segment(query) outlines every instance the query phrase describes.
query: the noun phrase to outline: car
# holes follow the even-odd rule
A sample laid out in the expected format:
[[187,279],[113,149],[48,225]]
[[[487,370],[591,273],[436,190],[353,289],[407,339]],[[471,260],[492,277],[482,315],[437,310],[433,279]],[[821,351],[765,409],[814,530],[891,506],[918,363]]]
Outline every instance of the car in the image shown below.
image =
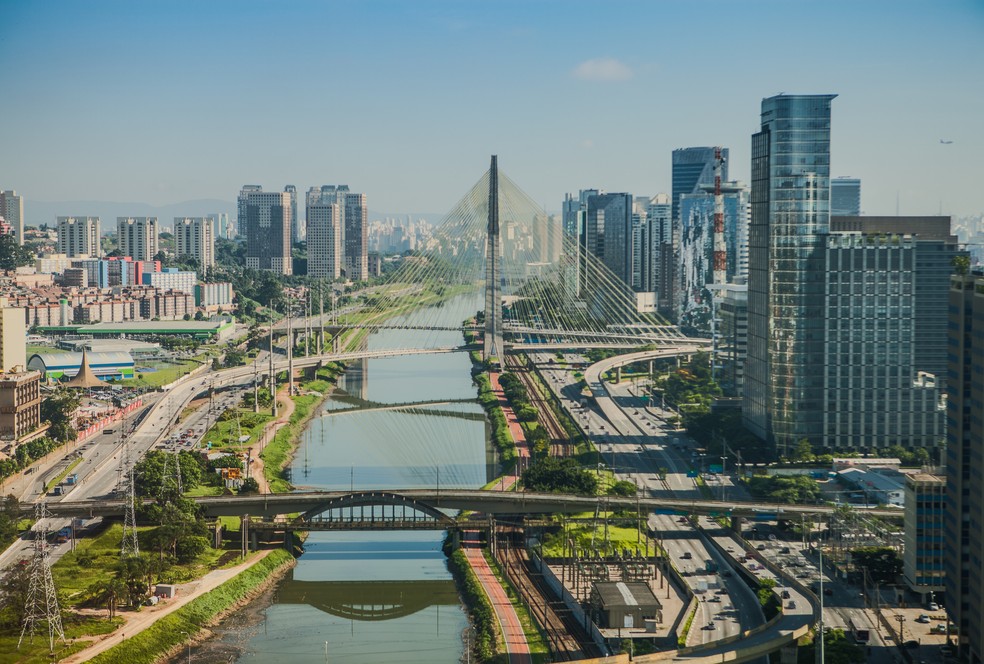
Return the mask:
[[728,594],[728,590],[727,589],[722,587],[717,590],[717,594],[720,595],[724,595]]
[[789,590],[783,589],[781,593],[781,598],[784,599],[789,599],[791,595],[790,594]]
[[715,603],[719,603],[722,601],[720,597],[716,595],[710,597],[707,601],[710,602]]
[[692,559],[692,553],[688,551],[682,554],[681,558],[687,560]]
[[712,621],[705,626],[706,631],[707,630],[715,630],[716,628],[716,624]]
[[805,572],[798,573],[795,578],[804,579],[810,578],[810,574]]
[[947,623],[937,623],[932,629],[931,627],[931,632],[941,634],[945,634],[947,631]]
[[930,622],[930,617],[926,614],[920,614],[915,620],[916,622],[925,624]]
[[937,603],[933,602],[932,602],[928,604],[927,609],[931,611],[940,611],[940,607]]
[[792,600],[790,600],[787,604],[787,608],[790,609],[796,609],[797,607],[796,602]]
[[763,551],[766,550],[766,545],[764,544],[760,544],[755,548],[759,551]]

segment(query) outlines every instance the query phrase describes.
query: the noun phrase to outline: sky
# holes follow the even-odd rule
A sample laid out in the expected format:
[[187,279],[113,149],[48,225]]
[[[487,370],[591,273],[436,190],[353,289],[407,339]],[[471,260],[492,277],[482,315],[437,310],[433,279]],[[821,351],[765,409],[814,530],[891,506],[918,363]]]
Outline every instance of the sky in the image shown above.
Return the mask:
[[23,195],[29,225],[53,220],[30,219],[30,201],[135,201],[159,205],[204,198],[233,201],[243,183],[272,189],[343,183],[366,194],[372,211],[445,213],[481,177],[495,153],[502,171],[548,210],[558,210],[564,193],[592,187],[647,196],[670,191],[671,150],[684,146],[721,145],[731,149],[730,177],[748,181],[750,136],[759,128],[760,99],[780,93],[833,93],[832,175],[861,177],[863,213],[890,214],[976,214],[984,211],[984,6],[982,0],[578,0],[232,1],[4,1],[0,38],[0,186]]

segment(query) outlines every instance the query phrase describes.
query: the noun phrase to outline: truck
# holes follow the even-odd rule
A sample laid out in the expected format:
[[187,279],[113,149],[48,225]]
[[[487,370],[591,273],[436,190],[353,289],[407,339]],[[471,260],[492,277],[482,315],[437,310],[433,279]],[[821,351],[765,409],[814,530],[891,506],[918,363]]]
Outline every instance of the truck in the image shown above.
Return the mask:
[[705,559],[705,571],[709,573],[714,573],[718,571],[718,564],[711,559]]
[[77,484],[78,480],[78,473],[74,473],[69,475],[65,479],[65,483],[70,486]]

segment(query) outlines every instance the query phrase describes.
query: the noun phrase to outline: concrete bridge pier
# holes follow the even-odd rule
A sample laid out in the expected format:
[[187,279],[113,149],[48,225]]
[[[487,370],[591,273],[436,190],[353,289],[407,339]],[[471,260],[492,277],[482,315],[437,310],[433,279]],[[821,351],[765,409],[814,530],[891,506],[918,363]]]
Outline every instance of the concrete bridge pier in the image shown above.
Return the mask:
[[620,366],[616,368],[616,384],[621,383],[622,379],[622,367]]
[[734,516],[730,518],[730,529],[741,536],[743,517],[738,516]]
[[259,541],[258,538],[258,533],[255,531],[250,531],[249,536],[250,541],[249,546],[250,546],[250,550],[254,551],[258,550]]
[[213,525],[213,540],[212,544],[213,548],[218,549],[222,547],[222,539],[223,529],[220,519],[216,519]]

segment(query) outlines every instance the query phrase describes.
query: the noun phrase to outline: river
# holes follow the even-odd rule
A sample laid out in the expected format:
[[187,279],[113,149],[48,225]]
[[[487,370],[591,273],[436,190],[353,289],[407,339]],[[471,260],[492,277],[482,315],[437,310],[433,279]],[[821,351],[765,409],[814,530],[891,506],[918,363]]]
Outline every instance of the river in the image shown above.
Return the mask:
[[[217,637],[193,651],[194,661],[249,663],[341,662],[360,664],[422,664],[461,661],[467,620],[452,583],[441,548],[443,532],[342,532],[309,534],[304,551],[292,573],[250,611],[240,613],[215,630]],[[350,396],[331,397],[306,431],[291,467],[292,482],[299,488],[342,490],[353,488],[478,487],[490,480],[495,461],[489,457],[486,426],[477,403],[460,403],[476,394],[470,379],[470,359],[463,353],[376,359],[354,363],[338,386]],[[408,334],[418,345],[437,346],[461,344],[460,332],[412,332],[391,330],[374,333],[368,340],[369,348],[408,347]],[[441,307],[437,324],[433,310],[426,318],[434,325],[457,325],[481,307],[480,294],[458,296]],[[444,402],[422,408],[431,413],[378,410],[337,414],[341,409],[352,408],[354,398],[373,405]]]

